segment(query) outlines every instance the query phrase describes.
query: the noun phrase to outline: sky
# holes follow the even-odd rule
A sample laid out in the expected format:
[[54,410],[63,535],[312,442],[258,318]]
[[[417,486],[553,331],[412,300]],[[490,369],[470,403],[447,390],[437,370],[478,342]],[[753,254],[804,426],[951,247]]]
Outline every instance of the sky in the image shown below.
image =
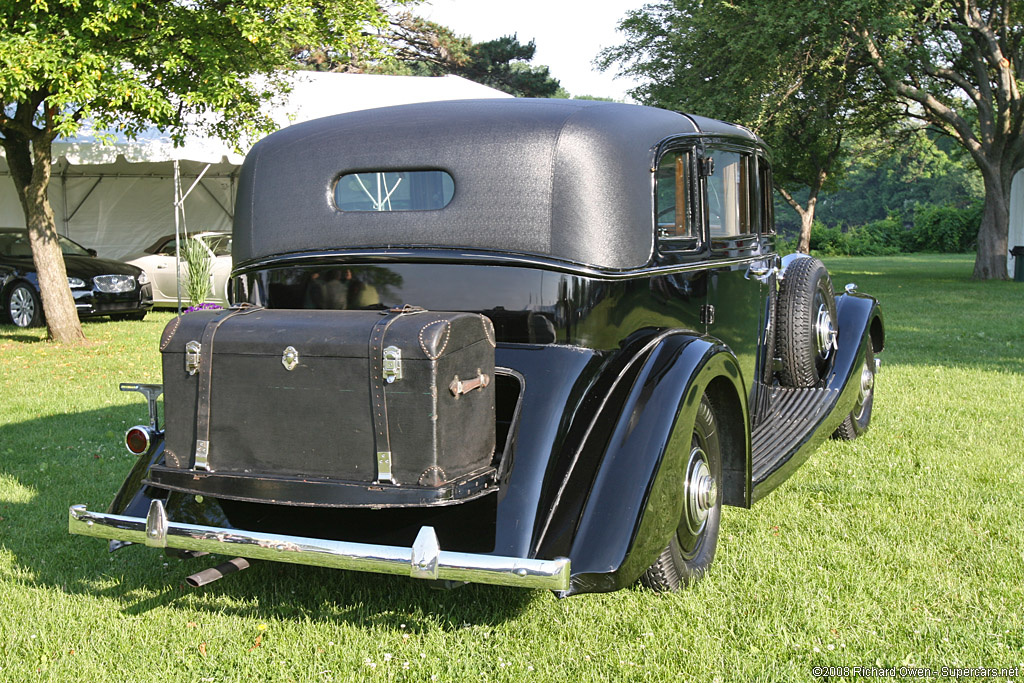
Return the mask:
[[591,63],[601,49],[624,42],[624,36],[614,29],[628,10],[640,7],[651,0],[513,0],[509,3],[484,0],[427,0],[413,9],[416,14],[450,28],[458,35],[468,35],[477,43],[516,33],[521,43],[536,42],[536,53],[532,65],[548,65],[551,73],[572,96],[587,95],[626,99],[625,91],[635,84],[631,79],[615,78],[613,69],[601,74]]

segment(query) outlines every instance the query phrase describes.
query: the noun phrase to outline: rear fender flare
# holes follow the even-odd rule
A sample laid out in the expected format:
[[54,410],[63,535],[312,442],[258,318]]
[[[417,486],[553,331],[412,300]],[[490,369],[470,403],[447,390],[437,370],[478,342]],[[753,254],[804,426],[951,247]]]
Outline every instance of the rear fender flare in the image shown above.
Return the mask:
[[[692,428],[702,395],[714,381],[717,391],[734,392],[744,426],[749,424],[745,390],[737,361],[730,349],[712,338],[686,334],[671,335],[651,353],[635,381],[610,438],[572,543],[573,585],[569,592],[612,591],[632,583],[650,566],[667,545],[681,517],[684,472]],[[747,425],[738,443],[746,445],[744,456],[749,474],[750,440]],[[737,419],[729,422],[735,428]]]

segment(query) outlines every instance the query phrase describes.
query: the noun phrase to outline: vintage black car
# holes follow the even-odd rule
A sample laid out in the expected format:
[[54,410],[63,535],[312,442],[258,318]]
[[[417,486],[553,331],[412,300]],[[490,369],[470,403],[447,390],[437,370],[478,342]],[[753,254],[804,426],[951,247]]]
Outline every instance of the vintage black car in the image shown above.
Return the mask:
[[[837,297],[822,262],[799,254],[781,258],[775,252],[769,155],[759,138],[743,127],[674,112],[617,103],[522,99],[419,104],[346,114],[297,125],[271,135],[251,149],[241,174],[234,228],[233,309],[176,317],[162,338],[164,385],[123,385],[149,397],[150,423],[128,431],[128,447],[141,456],[106,513],[70,508],[71,533],[174,549],[445,580],[547,588],[560,595],[615,590],[639,581],[669,591],[702,575],[714,558],[722,506],[748,507],[784,481],[829,435],[853,439],[868,427],[884,330],[878,302],[849,285]],[[166,426],[159,425],[156,398],[163,390]],[[194,577],[196,584],[242,563]]]
[[[139,320],[143,319],[152,306],[152,288],[144,271],[134,266],[115,260],[96,257],[96,252],[60,235],[59,240],[65,263],[69,283],[79,317],[107,316]],[[3,303],[5,317],[18,327],[31,327],[43,325],[44,317],[36,271],[27,232],[24,228],[0,228],[0,299]]]

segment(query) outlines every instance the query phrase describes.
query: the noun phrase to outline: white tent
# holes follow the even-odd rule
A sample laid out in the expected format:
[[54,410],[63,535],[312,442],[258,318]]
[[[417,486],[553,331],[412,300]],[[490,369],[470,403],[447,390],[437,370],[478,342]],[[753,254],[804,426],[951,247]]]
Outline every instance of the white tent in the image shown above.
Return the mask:
[[[244,154],[213,138],[190,136],[181,147],[175,147],[169,136],[151,128],[132,142],[120,137],[111,144],[98,141],[93,131],[84,129],[72,140],[56,140],[53,146],[54,165],[49,194],[59,232],[107,257],[121,258],[138,253],[164,235],[175,234],[175,169],[177,165],[182,193],[187,193],[184,209],[185,228],[190,231],[230,229],[234,211],[235,184]],[[507,97],[511,95],[456,76],[424,77],[299,72],[293,78],[292,91],[267,110],[279,127],[344,112],[407,103],[458,99]],[[0,227],[24,226],[24,216],[10,177],[5,157],[0,150]]]
[[[1008,247],[1010,250],[1015,246],[1024,246],[1024,171],[1019,171],[1012,180],[1010,197]],[[1008,275],[1013,278],[1015,270],[1015,259],[1008,255]]]

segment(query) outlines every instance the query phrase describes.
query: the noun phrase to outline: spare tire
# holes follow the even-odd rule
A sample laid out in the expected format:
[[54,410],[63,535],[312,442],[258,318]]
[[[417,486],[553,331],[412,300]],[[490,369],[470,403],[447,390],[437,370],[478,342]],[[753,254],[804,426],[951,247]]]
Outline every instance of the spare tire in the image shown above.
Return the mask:
[[822,384],[832,368],[837,347],[836,304],[831,280],[824,264],[815,257],[797,258],[787,265],[780,284],[777,305],[776,352],[780,358],[779,381],[784,386],[798,388],[814,387]]

